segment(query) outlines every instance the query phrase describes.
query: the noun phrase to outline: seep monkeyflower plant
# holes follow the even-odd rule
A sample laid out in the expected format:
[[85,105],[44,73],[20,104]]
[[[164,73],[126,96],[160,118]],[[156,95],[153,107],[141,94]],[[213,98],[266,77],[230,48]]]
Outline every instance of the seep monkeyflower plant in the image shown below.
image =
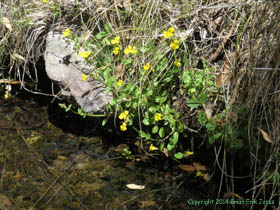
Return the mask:
[[146,63],[143,67],[144,70],[146,71],[150,69],[150,63]]
[[[111,115],[119,110],[123,110],[117,117],[119,121],[119,128],[123,133],[129,129],[136,131],[139,135],[137,139],[144,139],[143,144],[147,151],[160,152],[167,151],[177,159],[186,158],[194,154],[191,152],[178,152],[176,146],[179,140],[179,134],[184,132],[184,127],[179,114],[175,110],[171,104],[169,91],[180,81],[185,80],[188,85],[186,88],[188,90],[195,87],[190,87],[192,80],[192,75],[181,75],[181,70],[184,69],[184,54],[178,50],[179,46],[179,40],[174,36],[175,32],[174,27],[168,28],[163,34],[166,43],[165,47],[174,51],[168,50],[165,56],[160,56],[162,53],[157,46],[155,39],[147,42],[137,41],[132,45],[124,45],[121,41],[121,36],[116,36],[112,39],[107,37],[112,37],[112,32],[109,27],[105,27],[105,31],[101,31],[94,36],[95,38],[88,41],[89,44],[81,45],[86,49],[91,49],[91,51],[78,51],[78,56],[83,58],[90,64],[96,65],[93,72],[88,75],[82,74],[81,80],[86,81],[88,77],[99,80],[106,85],[107,91],[113,92],[114,96],[105,110]],[[70,37],[70,29],[65,29],[63,36],[77,41],[72,33]],[[201,88],[196,90],[196,92],[188,92],[188,97],[200,92],[205,89]],[[106,124],[107,118],[103,120],[102,125]],[[92,50],[95,46],[96,50]],[[142,62],[146,60],[150,62]]]
[[134,55],[138,53],[137,52],[136,46],[127,45],[129,46],[126,48],[125,47],[124,53],[125,55],[134,54]]
[[118,55],[120,50],[120,48],[119,47],[115,47],[113,50],[113,54],[116,55]]
[[174,36],[174,31],[175,31],[174,27],[170,27],[166,32],[165,30],[163,34],[164,38],[166,38],[167,39]]
[[117,86],[120,87],[123,85],[123,80],[119,80],[117,83]]
[[86,75],[83,73],[82,72],[81,79],[82,81],[86,81],[86,79],[91,75]]
[[84,51],[79,52],[78,57],[81,57],[87,59],[91,54],[91,53],[88,49],[85,53]]
[[[69,28],[67,28],[62,32],[64,36],[64,37],[69,37],[70,34],[70,29]],[[46,1],[46,0],[45,0]],[[46,3],[46,2],[45,3]]]
[[174,65],[178,67],[182,66],[181,65],[180,59],[176,59],[174,62]]
[[111,44],[113,45],[121,43],[120,42],[120,36],[115,37],[112,41],[111,39]]
[[171,43],[170,44],[170,48],[174,50],[177,50],[179,47],[178,40],[176,39]]

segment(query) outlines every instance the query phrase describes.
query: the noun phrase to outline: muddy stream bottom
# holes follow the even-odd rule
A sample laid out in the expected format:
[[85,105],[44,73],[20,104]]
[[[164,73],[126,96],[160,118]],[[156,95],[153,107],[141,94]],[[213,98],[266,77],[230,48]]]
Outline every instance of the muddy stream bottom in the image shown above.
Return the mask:
[[[75,132],[66,132],[52,123],[51,116],[55,116],[55,112],[51,113],[47,106],[40,106],[32,98],[26,99],[13,98],[6,100],[0,98],[0,170],[1,174],[0,191],[0,209],[30,209],[44,209],[48,210],[71,209],[173,209],[214,209],[213,205],[205,205],[195,206],[189,202],[213,199],[213,185],[179,170],[177,165],[158,161],[154,158],[148,158],[134,157],[122,154],[121,148],[125,145],[118,136],[118,143],[103,136],[94,136],[94,132],[90,135],[85,136],[75,134]],[[142,188],[140,189],[129,189],[127,184],[136,184],[131,188]],[[63,118],[60,123],[66,123],[67,119]],[[64,110],[60,110],[60,115],[65,115]]]

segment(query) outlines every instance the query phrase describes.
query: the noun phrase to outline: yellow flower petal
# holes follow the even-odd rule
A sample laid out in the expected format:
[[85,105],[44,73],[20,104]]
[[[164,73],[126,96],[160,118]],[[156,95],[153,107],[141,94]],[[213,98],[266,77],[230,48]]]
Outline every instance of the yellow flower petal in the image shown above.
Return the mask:
[[126,131],[127,129],[127,124],[124,122],[120,127],[121,131]]
[[164,38],[168,39],[170,37],[174,36],[174,34],[168,31],[164,31]]
[[158,121],[162,120],[162,115],[160,113],[156,113],[154,117],[155,121]]
[[240,194],[234,193],[234,196],[240,200],[241,200],[245,199],[239,195]]
[[190,157],[188,156],[195,154],[193,152],[187,151],[185,153],[186,157]]
[[174,33],[175,30],[174,27],[170,27],[168,30],[168,32],[173,33]]
[[9,93],[5,93],[4,96],[5,99],[8,99],[9,97]]
[[124,118],[124,121],[127,117],[129,113],[129,111],[128,112],[127,110],[123,112],[119,115],[119,119],[123,120]]
[[91,75],[88,75],[82,74],[81,79],[82,81],[86,81],[86,79]]
[[146,63],[143,68],[144,68],[145,71],[149,69],[150,68],[150,64],[148,63]]
[[83,51],[82,51],[77,55],[80,57],[84,58],[88,58],[91,54],[91,52],[89,50],[85,52]]
[[123,113],[125,117],[124,119],[126,119],[128,115],[129,112],[127,110],[123,112]]
[[180,59],[176,59],[174,62],[174,65],[178,67],[182,66],[181,65]]
[[175,41],[171,43],[170,46],[173,50],[175,50],[179,48],[178,40],[173,40]]
[[130,51],[127,47],[124,51],[124,54],[128,55],[130,52]]
[[[64,37],[66,37],[70,35],[70,29],[68,28],[67,27],[63,33]],[[45,1],[45,3],[46,3],[46,2]]]
[[154,151],[159,149],[156,147],[155,147],[152,143],[149,148],[150,151]]
[[137,50],[135,46],[133,46],[132,50],[131,48],[131,53],[134,54],[138,53],[137,52]]
[[203,173],[201,171],[197,171],[196,174],[196,176],[203,176]]
[[111,43],[112,45],[117,44],[121,41],[118,40],[120,40],[120,36],[115,37],[112,41],[111,39]]
[[114,54],[117,55],[119,54],[119,47],[115,47],[113,51]]
[[117,83],[118,88],[119,87],[122,86],[123,82],[123,80],[119,80]]

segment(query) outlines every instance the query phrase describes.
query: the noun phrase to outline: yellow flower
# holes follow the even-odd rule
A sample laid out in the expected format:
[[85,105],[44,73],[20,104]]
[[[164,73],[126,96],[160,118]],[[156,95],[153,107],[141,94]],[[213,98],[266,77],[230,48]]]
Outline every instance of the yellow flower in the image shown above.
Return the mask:
[[[67,27],[63,33],[64,37],[68,37],[70,34],[70,29],[68,28]],[[47,0],[43,0],[44,3],[46,3]],[[44,1],[45,1],[46,2],[44,2]]]
[[234,193],[234,196],[240,200],[244,200],[244,198],[239,195],[240,194]]
[[10,93],[5,93],[4,96],[5,99],[8,99],[10,95],[8,94]]
[[152,143],[149,148],[150,151],[158,150],[157,146],[156,148]]
[[132,54],[136,54],[137,52],[136,46],[133,46],[133,48],[130,44],[124,51],[125,52],[123,53],[127,55],[131,53]]
[[78,55],[78,56],[86,59],[87,58],[91,55],[91,52],[89,50],[85,52],[83,51],[81,51]]
[[170,45],[170,47],[174,50],[178,49],[179,47],[178,41],[176,38]]
[[174,65],[178,67],[182,66],[181,65],[180,59],[176,59],[174,62]]
[[136,54],[137,52],[136,46],[133,46],[132,50],[130,51],[132,54]]
[[143,68],[144,68],[145,71],[149,69],[150,68],[150,64],[148,63],[146,63]]
[[187,151],[186,150],[185,155],[186,157],[190,157],[188,156],[195,154],[193,152]]
[[196,174],[196,176],[203,176],[203,173],[201,171],[197,171]]
[[119,115],[119,119],[124,120],[127,118],[129,112],[127,110],[123,112]]
[[132,46],[130,45],[124,50],[124,54],[128,55],[132,49]]
[[174,31],[176,30],[172,27],[171,27],[166,31],[164,31],[164,38],[167,38],[175,36],[174,35]]
[[162,119],[162,114],[158,113],[156,113],[154,118],[156,122],[157,121],[163,120]]
[[121,131],[126,131],[127,129],[127,124],[125,122],[121,124],[123,125],[120,126]]
[[119,80],[117,83],[118,88],[119,87],[122,86],[123,82],[123,80]]
[[112,45],[120,43],[120,36],[115,37],[112,41],[111,39],[111,43]]
[[42,0],[43,3],[47,3],[47,0]]
[[119,54],[119,47],[115,47],[113,51],[114,54],[117,55]]
[[88,75],[82,74],[81,79],[82,81],[86,81],[86,79],[91,75]]

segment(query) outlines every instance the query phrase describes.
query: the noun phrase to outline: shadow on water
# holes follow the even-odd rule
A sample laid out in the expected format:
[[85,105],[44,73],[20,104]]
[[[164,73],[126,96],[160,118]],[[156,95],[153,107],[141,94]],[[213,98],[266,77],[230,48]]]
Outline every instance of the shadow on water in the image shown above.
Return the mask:
[[[112,121],[109,129],[102,128],[101,123],[102,119],[84,118],[69,112],[66,113],[58,107],[57,102],[49,103],[52,100],[22,92],[18,95],[7,100],[0,99],[1,106],[0,119],[0,166],[1,174],[0,209],[116,209],[214,209],[213,205],[209,206],[205,204],[197,206],[188,203],[188,201],[206,201],[215,197],[215,191],[213,183],[208,183],[185,172],[180,171],[176,162],[147,156],[143,153],[136,153],[136,147],[128,144],[129,140],[127,136],[119,135],[115,130]],[[135,184],[139,186],[144,186],[144,189],[129,189],[126,184]],[[127,148],[133,153],[124,155],[123,148]]]

